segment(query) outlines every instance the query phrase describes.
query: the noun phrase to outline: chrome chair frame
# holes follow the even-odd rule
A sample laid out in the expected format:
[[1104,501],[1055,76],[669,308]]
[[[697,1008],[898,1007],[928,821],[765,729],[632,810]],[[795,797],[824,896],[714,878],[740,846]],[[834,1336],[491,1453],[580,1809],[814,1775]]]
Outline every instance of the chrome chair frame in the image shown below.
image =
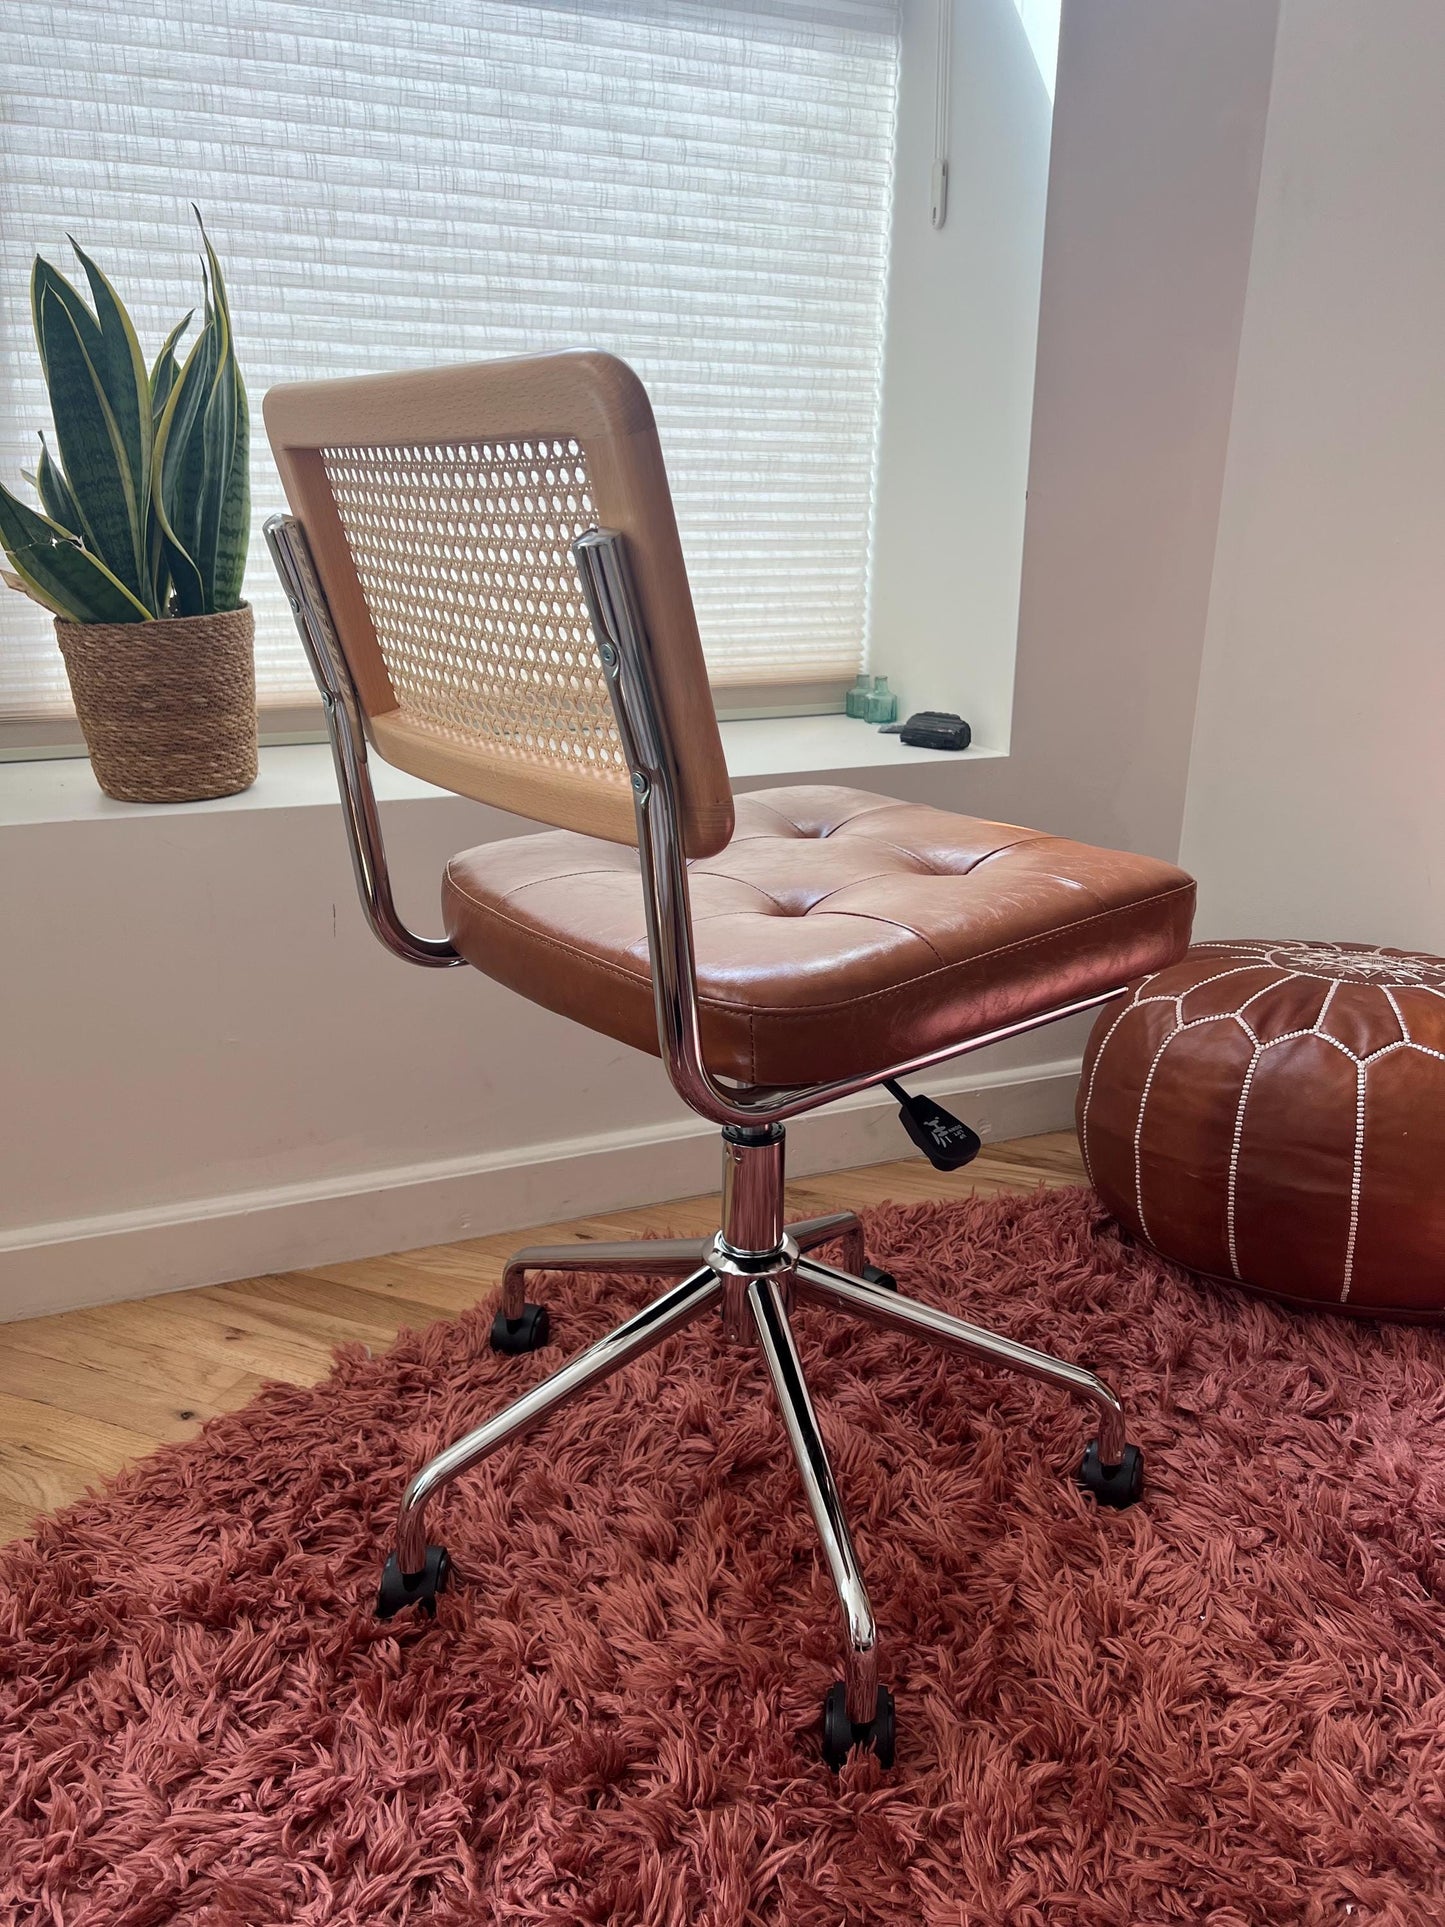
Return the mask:
[[[1118,986],[877,1071],[806,1087],[740,1087],[713,1077],[703,1056],[686,859],[680,828],[672,747],[662,726],[650,653],[621,535],[594,528],[572,546],[631,779],[660,1049],[671,1082],[690,1108],[721,1127],[724,1154],[720,1229],[712,1238],[528,1247],[511,1258],[504,1272],[501,1317],[513,1324],[525,1313],[525,1279],[533,1271],[606,1271],[675,1278],[667,1290],[510,1405],[434,1457],[413,1476],[400,1502],[394,1559],[403,1603],[431,1604],[439,1553],[427,1545],[426,1509],[445,1487],[568,1402],[716,1306],[731,1342],[755,1339],[763,1356],[839,1601],[844,1627],[844,1734],[824,1743],[837,1765],[850,1738],[885,1752],[879,1731],[886,1699],[890,1758],[893,1703],[879,1685],[875,1622],[789,1322],[798,1298],[1045,1381],[1095,1406],[1099,1437],[1090,1445],[1101,1497],[1128,1454],[1123,1409],[1115,1393],[1094,1374],[901,1295],[888,1283],[866,1277],[861,1221],[848,1210],[788,1226],[783,1222],[784,1122],[821,1105],[1102,1005],[1121,992]],[[374,934],[393,954],[422,967],[447,967],[464,961],[448,940],[418,936],[403,924],[393,901],[360,704],[300,522],[276,515],[264,530],[322,697],[360,899]],[[849,1269],[837,1269],[812,1255],[829,1242],[843,1244]]]

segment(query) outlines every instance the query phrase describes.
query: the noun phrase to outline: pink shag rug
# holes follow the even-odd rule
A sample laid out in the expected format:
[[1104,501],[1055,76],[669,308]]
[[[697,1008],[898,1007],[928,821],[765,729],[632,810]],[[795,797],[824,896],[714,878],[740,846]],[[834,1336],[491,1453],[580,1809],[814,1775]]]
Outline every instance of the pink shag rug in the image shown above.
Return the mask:
[[[1032,1343],[1092,1361],[1127,1392],[1151,1474],[1146,1502],[1125,1514],[1100,1511],[1071,1484],[1087,1418],[1048,1389],[804,1310],[797,1327],[879,1615],[901,1723],[896,1770],[859,1757],[836,1779],[817,1758],[819,1702],[837,1667],[836,1611],[759,1363],[699,1325],[462,1484],[438,1520],[460,1572],[436,1619],[376,1623],[369,1610],[401,1480],[422,1456],[559,1362],[560,1350],[504,1361],[487,1349],[488,1309],[401,1339],[383,1359],[349,1349],[318,1388],[277,1387],[45,1525],[0,1566],[0,1920],[82,1927],[563,1923],[615,1927],[1125,1927],[1445,1921],[1445,1334],[1296,1314],[1199,1283],[1125,1241],[1083,1191],[872,1213],[869,1244],[912,1290]],[[558,1338],[574,1350],[626,1313],[635,1285],[549,1280]]]

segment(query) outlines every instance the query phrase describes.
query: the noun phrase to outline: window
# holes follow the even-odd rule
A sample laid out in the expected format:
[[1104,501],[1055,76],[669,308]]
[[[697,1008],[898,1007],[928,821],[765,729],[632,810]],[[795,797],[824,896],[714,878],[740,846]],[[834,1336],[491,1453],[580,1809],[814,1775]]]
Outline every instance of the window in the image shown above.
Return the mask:
[[[37,248],[70,274],[69,231],[100,261],[131,307],[148,356],[199,292],[189,201],[199,202],[224,266],[252,408],[256,532],[245,588],[257,611],[258,674],[264,701],[309,696],[310,682],[258,530],[282,499],[258,417],[261,396],[274,382],[579,345],[611,348],[638,368],[656,403],[709,664],[719,685],[849,678],[862,661],[890,206],[898,31],[892,0],[487,0],[352,0],[344,7],[278,0],[10,0],[6,23],[0,201],[0,461],[8,483],[32,464],[47,411],[30,330],[27,278]],[[8,590],[0,594],[0,715],[37,716],[69,706],[48,617]]]

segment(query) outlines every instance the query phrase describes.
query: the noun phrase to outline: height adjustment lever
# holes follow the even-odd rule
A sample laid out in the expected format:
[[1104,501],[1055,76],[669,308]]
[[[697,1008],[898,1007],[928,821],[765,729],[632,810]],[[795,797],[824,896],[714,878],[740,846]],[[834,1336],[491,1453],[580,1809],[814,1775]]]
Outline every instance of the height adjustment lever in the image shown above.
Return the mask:
[[909,1137],[935,1168],[944,1171],[954,1171],[972,1161],[982,1149],[982,1140],[970,1127],[927,1096],[909,1094],[893,1079],[885,1079],[885,1087],[900,1105],[900,1120]]

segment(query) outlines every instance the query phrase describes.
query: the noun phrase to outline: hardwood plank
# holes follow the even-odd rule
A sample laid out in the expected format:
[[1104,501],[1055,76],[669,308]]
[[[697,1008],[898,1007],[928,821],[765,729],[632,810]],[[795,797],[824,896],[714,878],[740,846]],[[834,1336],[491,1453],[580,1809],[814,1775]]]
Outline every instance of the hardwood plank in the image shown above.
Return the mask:
[[28,1533],[42,1516],[51,1513],[81,1497],[96,1481],[71,1463],[47,1459],[7,1446],[0,1453],[0,1528],[5,1534],[5,1542]]
[[501,1265],[497,1264],[494,1275],[483,1275],[475,1265],[466,1273],[449,1277],[436,1268],[413,1266],[411,1253],[400,1257],[385,1257],[319,1268],[305,1275],[317,1281],[373,1297],[396,1312],[395,1322],[426,1323],[443,1316],[453,1316],[495,1294],[500,1281]]
[[[106,1421],[152,1442],[192,1436],[205,1420],[228,1408],[228,1402],[195,1396],[195,1404],[185,1404],[176,1394],[106,1371],[104,1391]],[[51,1414],[83,1415],[93,1411],[100,1393],[95,1370],[82,1364],[42,1356],[19,1349],[0,1348],[0,1394],[43,1407]]]
[[329,1369],[331,1344],[291,1327],[283,1315],[270,1316],[240,1302],[211,1302],[198,1291],[172,1294],[137,1302],[144,1326],[159,1343],[168,1344],[178,1360],[194,1352],[213,1363],[226,1361],[261,1377],[311,1384]]
[[49,1409],[33,1400],[0,1393],[0,1443],[33,1452],[40,1456],[58,1456],[52,1448],[63,1443],[64,1456],[102,1472],[110,1469],[117,1453],[124,1454],[149,1443],[145,1436],[93,1415],[68,1414],[61,1436],[52,1425]]
[[[495,1296],[507,1258],[523,1245],[711,1234],[716,1225],[716,1195],[705,1195],[306,1271],[285,1273],[0,1326],[0,1544],[166,1439],[188,1436],[204,1419],[247,1403],[267,1378],[308,1385],[327,1375],[336,1345],[358,1341],[379,1352],[403,1326],[422,1326]],[[1083,1182],[1082,1163],[1071,1131],[986,1146],[977,1161],[959,1174],[939,1174],[918,1157],[796,1179],[788,1185],[788,1215],[797,1218],[890,1202],[913,1203]]]
[[41,1517],[60,1508],[76,1495],[68,1490],[49,1497],[38,1494],[32,1488],[22,1499],[5,1496],[4,1486],[7,1474],[0,1469],[0,1547],[28,1535]]
[[323,1278],[308,1272],[287,1272],[206,1289],[190,1296],[194,1311],[213,1307],[228,1325],[242,1319],[258,1331],[276,1331],[292,1337],[315,1339],[330,1352],[337,1344],[353,1342],[383,1349],[404,1325],[423,1327],[436,1321],[436,1310],[409,1298],[391,1297],[384,1301],[335,1275]]
[[192,1352],[178,1354],[169,1328],[159,1342],[141,1332],[137,1309],[146,1300],[74,1312],[0,1326],[0,1357],[23,1355],[75,1367],[84,1373],[91,1406],[102,1393],[109,1399],[116,1383],[146,1387],[183,1404],[225,1410],[247,1401],[264,1380],[238,1367],[232,1357],[213,1363]]

